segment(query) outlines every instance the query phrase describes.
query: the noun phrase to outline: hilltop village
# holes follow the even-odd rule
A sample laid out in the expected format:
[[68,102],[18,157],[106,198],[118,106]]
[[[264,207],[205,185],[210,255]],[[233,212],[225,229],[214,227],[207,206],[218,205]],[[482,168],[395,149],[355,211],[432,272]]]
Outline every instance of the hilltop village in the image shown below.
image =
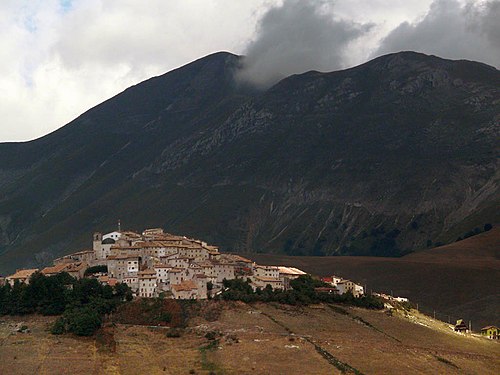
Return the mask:
[[[132,289],[134,296],[149,298],[161,296],[177,299],[206,299],[209,294],[215,295],[223,289],[223,280],[231,280],[237,278],[249,279],[253,289],[270,287],[274,290],[286,290],[290,288],[290,281],[306,273],[296,268],[280,266],[263,266],[241,256],[219,252],[218,248],[203,241],[167,233],[161,228],[145,229],[141,234],[135,232],[119,230],[105,234],[93,233],[93,249],[77,252],[54,260],[54,266],[44,268],[40,272],[47,276],[65,272],[76,278],[95,277],[103,284],[114,286],[118,283],[125,283]],[[326,292],[342,294],[350,291],[355,296],[362,296],[364,288],[348,280],[335,278]],[[13,275],[7,277],[6,281],[12,284],[16,281],[28,283],[30,278],[38,269],[19,270]],[[99,271],[87,273],[90,267]]]
[[[259,289],[270,288],[274,290],[291,290],[291,281],[307,273],[294,267],[259,265],[251,260],[238,255],[220,252],[218,248],[199,240],[167,233],[161,228],[145,229],[141,234],[131,231],[118,230],[106,234],[94,233],[92,249],[81,251],[55,259],[53,265],[42,269],[19,269],[12,275],[0,279],[0,286],[6,283],[13,286],[17,283],[30,284],[31,277],[38,273],[48,276],[53,276],[64,272],[77,279],[88,278],[95,278],[103,285],[115,286],[119,284],[125,284],[131,289],[133,297],[143,298],[204,299],[215,296],[224,291],[224,281],[238,279],[247,280],[254,292]],[[349,293],[356,298],[365,296],[364,288],[352,281],[334,275],[321,278],[323,286],[314,288],[316,292],[340,295]],[[391,310],[394,303],[409,303],[408,299],[377,293],[370,293],[384,301],[384,308]],[[499,329],[495,326],[487,326],[480,331],[483,336],[493,339],[499,339]],[[454,326],[450,326],[456,333],[467,333],[470,329],[461,318]]]

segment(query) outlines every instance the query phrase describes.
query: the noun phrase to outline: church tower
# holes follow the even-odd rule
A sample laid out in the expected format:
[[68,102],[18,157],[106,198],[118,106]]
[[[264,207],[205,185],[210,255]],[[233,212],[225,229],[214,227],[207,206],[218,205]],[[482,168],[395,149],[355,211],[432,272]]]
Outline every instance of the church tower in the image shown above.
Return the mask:
[[102,233],[98,232],[95,232],[93,235],[93,250],[96,258],[100,258],[99,257],[101,251],[102,243]]

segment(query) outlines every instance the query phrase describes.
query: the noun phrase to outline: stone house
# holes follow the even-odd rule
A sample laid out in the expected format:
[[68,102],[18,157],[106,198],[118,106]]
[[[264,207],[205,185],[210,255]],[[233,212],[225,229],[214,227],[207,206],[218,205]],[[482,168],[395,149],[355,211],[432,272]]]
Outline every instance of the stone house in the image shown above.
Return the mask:
[[206,275],[202,274],[196,274],[193,279],[197,287],[197,298],[200,299],[207,299],[207,285],[208,279]]
[[269,277],[265,276],[255,276],[251,277],[252,282],[251,285],[254,290],[258,288],[263,289],[267,287],[267,284],[271,286],[273,290],[280,290],[284,289],[283,282],[278,278]]
[[172,293],[174,299],[196,299],[198,295],[198,287],[194,281],[190,280],[186,280],[178,284],[173,284],[171,289]]
[[268,266],[254,265],[254,267],[253,271],[255,276],[265,277],[277,279],[279,278],[279,268],[276,266]]
[[222,283],[224,279],[229,280],[235,279],[235,268],[234,264],[228,262],[220,261],[213,261],[214,272],[215,276],[215,282],[219,284],[221,284]]
[[138,294],[141,297],[145,297],[149,298],[156,297],[157,282],[156,275],[156,271],[149,269],[142,271],[138,272],[139,287]]
[[38,269],[22,269],[18,270],[12,275],[6,277],[6,282],[13,286],[16,281],[20,283],[30,284],[29,283],[30,278],[34,273],[38,272]]
[[285,290],[291,289],[290,285],[290,281],[295,279],[301,276],[306,274],[305,272],[296,268],[292,267],[290,267],[278,266],[279,274],[279,279],[282,280],[283,286]]
[[40,271],[43,275],[48,276],[53,276],[62,272],[66,272],[66,269],[70,266],[68,265],[73,264],[74,263],[69,263],[63,264],[65,263],[61,264],[60,264],[49,267],[46,267]]
[[120,281],[129,276],[136,276],[139,271],[140,259],[137,255],[118,255],[114,256],[112,255],[107,258],[108,274],[112,277],[116,278]]

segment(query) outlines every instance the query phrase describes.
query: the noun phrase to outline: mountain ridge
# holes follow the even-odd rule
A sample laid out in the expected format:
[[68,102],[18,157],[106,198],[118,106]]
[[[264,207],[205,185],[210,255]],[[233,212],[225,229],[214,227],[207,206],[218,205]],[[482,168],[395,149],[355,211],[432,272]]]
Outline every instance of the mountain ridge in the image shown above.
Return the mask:
[[163,226],[169,231],[200,237],[230,250],[283,252],[289,254],[317,254],[396,255],[426,247],[428,242],[449,241],[479,225],[500,220],[492,208],[499,200],[498,148],[494,142],[499,133],[499,71],[486,65],[467,61],[452,61],[410,52],[382,56],[357,67],[330,73],[309,72],[285,78],[267,90],[257,91],[234,80],[234,73],[245,63],[240,56],[220,52],[134,86],[81,115],[66,126],[38,140],[17,144],[0,144],[0,238],[0,271],[16,265],[42,263],[88,242],[89,232],[113,227],[118,218],[132,227]]

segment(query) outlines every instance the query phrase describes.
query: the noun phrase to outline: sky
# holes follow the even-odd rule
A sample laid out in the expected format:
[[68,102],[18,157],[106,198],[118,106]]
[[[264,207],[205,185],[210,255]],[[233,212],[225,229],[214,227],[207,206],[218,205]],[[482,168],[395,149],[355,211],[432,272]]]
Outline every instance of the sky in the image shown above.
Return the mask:
[[56,130],[97,104],[150,77],[162,74],[213,52],[227,51],[246,56],[244,67],[236,77],[264,89],[286,76],[311,70],[330,71],[352,67],[386,53],[411,50],[453,59],[468,59],[482,62],[500,68],[500,0],[175,0],[0,0],[0,142],[32,140]]

